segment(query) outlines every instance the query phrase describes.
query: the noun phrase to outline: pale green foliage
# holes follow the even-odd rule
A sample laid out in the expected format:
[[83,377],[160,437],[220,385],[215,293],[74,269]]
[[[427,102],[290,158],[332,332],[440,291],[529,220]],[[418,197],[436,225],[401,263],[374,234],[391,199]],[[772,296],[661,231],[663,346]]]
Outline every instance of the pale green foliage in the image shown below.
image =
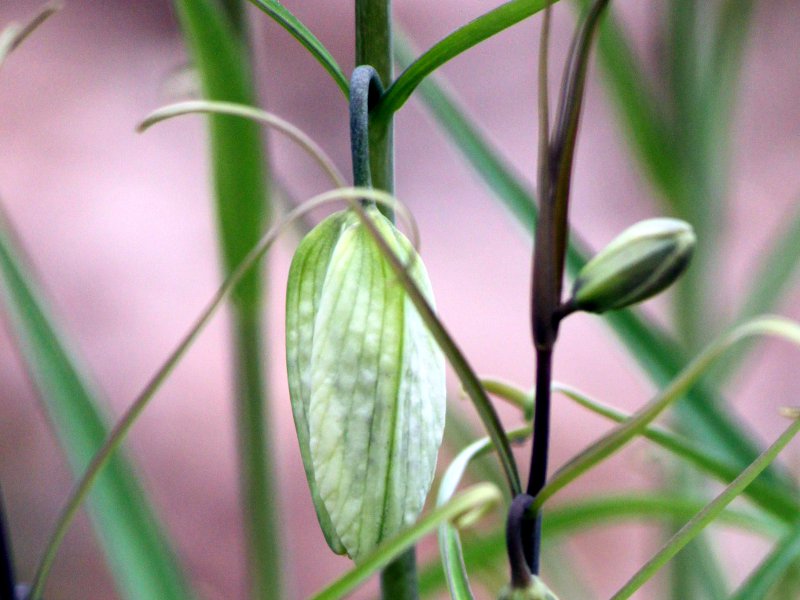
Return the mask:
[[[306,472],[320,523],[331,548],[357,560],[386,538],[415,521],[421,511],[432,480],[444,425],[445,385],[443,356],[367,230],[350,210],[327,218],[303,240],[293,259],[287,292],[287,363],[294,416]],[[432,295],[424,267],[406,238],[374,208],[367,212],[394,252],[410,263],[411,276],[430,301]]]

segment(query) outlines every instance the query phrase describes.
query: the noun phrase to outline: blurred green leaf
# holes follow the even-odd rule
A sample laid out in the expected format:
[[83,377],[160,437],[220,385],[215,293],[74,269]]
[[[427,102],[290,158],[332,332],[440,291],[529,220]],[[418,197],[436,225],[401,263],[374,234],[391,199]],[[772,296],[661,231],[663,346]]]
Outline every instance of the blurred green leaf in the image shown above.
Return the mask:
[[586,449],[571,459],[554,474],[537,496],[530,510],[541,507],[547,500],[564,487],[612,455],[635,437],[643,434],[647,426],[671,404],[684,395],[708,370],[714,363],[739,341],[754,336],[775,336],[800,346],[800,325],[785,318],[765,316],[743,323],[720,337],[710,344],[694,359],[663,389],[629,419],[593,443]]
[[284,6],[275,0],[248,0],[254,5],[272,18],[287,31],[310,52],[332,77],[345,96],[349,96],[349,81],[331,54],[312,32]]
[[[659,445],[702,471],[715,477],[727,484],[738,476],[740,469],[712,453],[703,446],[669,430],[656,425],[649,425],[642,431],[642,436]],[[744,492],[752,501],[777,517],[788,523],[794,523],[797,517],[798,497],[776,486],[769,485],[767,481],[759,479],[751,484]],[[620,411],[591,397],[576,389],[555,381],[552,387],[554,393],[559,393],[576,402],[590,411],[619,423],[624,423],[631,418],[630,414]],[[533,397],[505,382],[484,379],[483,384],[487,391],[514,404],[527,415],[532,413]]]
[[769,465],[800,430],[800,422],[794,414],[793,421],[772,445],[766,450],[729,485],[683,527],[613,596],[610,600],[625,600],[631,596],[687,544],[706,528],[757,476],[761,472]]
[[[800,263],[800,207],[792,207],[793,214],[787,216],[783,221],[783,231],[776,235],[760,258],[760,264],[756,267],[744,300],[737,314],[736,321],[740,322],[756,315],[774,310],[783,296],[797,280],[797,274]],[[721,386],[729,380],[740,368],[753,344],[748,344],[720,364],[714,371],[714,382]]]
[[[264,380],[264,367],[262,307],[262,272],[251,269],[232,293],[233,364],[235,371],[237,449],[239,469],[240,502],[244,518],[247,570],[250,580],[250,594],[255,599],[264,600],[281,595],[281,531],[275,500],[275,477],[271,460],[273,456]],[[232,273],[257,243],[271,217],[272,208],[268,198],[266,157],[258,124],[235,116],[214,114],[209,117],[211,166],[219,243],[226,275]],[[231,21],[230,3],[227,12],[214,0],[173,0],[193,63],[199,75],[204,99],[253,106],[257,105],[247,42],[242,27]]]
[[[652,90],[648,86],[648,80],[611,5],[599,27],[598,44],[598,59],[605,74],[603,81],[617,109],[618,117],[622,122],[634,150],[647,174],[662,194],[664,199],[677,197],[679,166],[672,150],[673,142],[669,121]],[[580,4],[585,8],[590,5],[590,0],[581,0]]]
[[800,526],[797,526],[779,542],[729,599],[732,600],[761,600],[765,598],[772,587],[779,582],[784,574],[800,557]]
[[[546,514],[543,535],[549,546],[551,542],[574,532],[583,531],[591,527],[607,526],[634,521],[664,522],[676,519],[689,519],[705,506],[705,501],[700,499],[669,495],[640,494],[636,493],[602,496],[567,502],[550,508]],[[506,568],[505,532],[499,531],[487,535],[471,533],[462,537],[464,563],[469,574],[473,577],[482,570]],[[754,512],[726,508],[720,515],[718,523],[767,537],[772,537],[783,531],[776,523]],[[437,558],[422,566],[420,573],[420,595],[427,596],[445,588],[447,584],[441,560]]]
[[[20,350],[74,473],[80,475],[106,438],[108,429],[102,403],[59,332],[24,261],[9,226],[0,214],[0,292],[12,330],[17,337]],[[192,593],[177,563],[163,528],[151,506],[132,466],[123,454],[116,454],[99,480],[90,497],[91,507],[89,513],[121,594],[131,600],[180,600],[192,598]]]
[[[217,214],[220,231],[220,242],[227,273],[234,269],[258,240],[269,217],[269,205],[267,201],[266,162],[258,124],[234,116],[214,114],[208,117]],[[200,76],[205,99],[254,106],[256,101],[247,51],[226,16],[212,0],[173,0],[196,68]],[[260,286],[258,273],[251,273],[240,285],[234,296],[235,300],[255,310],[260,307]]]
[[[710,474],[727,483],[731,482],[738,474],[740,469],[716,457],[705,448],[679,435],[661,427],[651,425],[646,428],[642,435],[678,456],[684,459],[694,466]],[[796,519],[798,499],[796,495],[786,492],[780,487],[769,485],[765,480],[759,479],[745,490],[745,494],[757,504],[787,522],[792,522]],[[620,423],[623,423],[632,416],[599,402],[570,387],[554,383],[554,390],[562,393],[592,411]]]

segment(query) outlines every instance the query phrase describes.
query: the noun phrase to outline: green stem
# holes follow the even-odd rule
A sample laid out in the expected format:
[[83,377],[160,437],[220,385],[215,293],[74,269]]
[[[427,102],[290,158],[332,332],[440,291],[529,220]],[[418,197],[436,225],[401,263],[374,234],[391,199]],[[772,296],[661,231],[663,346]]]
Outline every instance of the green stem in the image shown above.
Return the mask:
[[[393,80],[391,0],[356,0],[356,65],[369,65],[373,67],[384,84],[389,85]],[[389,112],[385,117],[378,119],[370,118],[369,131],[370,168],[373,187],[390,193],[394,193],[394,176],[393,115]],[[382,570],[381,575],[382,598],[394,600],[410,600],[418,598],[417,583],[416,556],[413,546]]]
[[245,310],[237,306],[234,317],[235,372],[237,401],[236,406],[236,424],[240,479],[240,500],[244,521],[244,530],[251,598],[256,599],[281,598],[280,558],[281,552],[274,467],[268,457],[274,456],[264,389],[262,340],[261,336],[262,322],[258,312]]
[[410,600],[419,598],[418,587],[418,579],[415,547],[411,546],[408,550],[401,554],[381,571],[381,588],[382,598],[389,600],[400,599]]
[[[370,65],[375,69],[384,85],[388,86],[393,80],[391,9],[389,0],[356,0],[356,65]],[[372,181],[374,187],[393,194],[394,189],[393,140],[393,113],[384,113],[379,119],[370,119],[370,157]]]

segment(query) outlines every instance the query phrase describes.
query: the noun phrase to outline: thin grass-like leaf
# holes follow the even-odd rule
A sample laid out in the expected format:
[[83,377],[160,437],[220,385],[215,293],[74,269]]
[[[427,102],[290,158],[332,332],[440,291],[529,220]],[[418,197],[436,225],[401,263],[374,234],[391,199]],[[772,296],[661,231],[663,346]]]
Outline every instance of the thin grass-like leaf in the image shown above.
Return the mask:
[[[573,533],[585,531],[589,528],[607,526],[634,521],[659,522],[689,519],[704,507],[705,501],[701,499],[659,494],[616,494],[568,502],[552,507],[545,515],[544,539],[550,543]],[[473,535],[462,541],[463,560],[467,571],[472,577],[484,570],[493,570],[506,563],[506,545],[504,532],[494,532],[486,536]],[[784,532],[782,525],[755,512],[726,508],[718,518],[717,523],[771,539]],[[420,595],[427,596],[446,588],[447,584],[441,561],[438,557],[420,568]]]
[[424,536],[433,531],[443,523],[450,522],[458,523],[464,520],[471,523],[476,515],[482,514],[502,499],[502,492],[495,486],[486,482],[472,486],[443,505],[436,508],[413,525],[383,543],[359,563],[355,568],[314,596],[312,600],[337,600],[344,597],[373,574],[385,566]]
[[[220,234],[220,243],[227,271],[231,272],[259,239],[263,226],[269,219],[269,206],[267,200],[266,163],[259,126],[249,120],[223,115],[214,114],[209,118],[212,167]],[[251,106],[255,104],[255,96],[247,54],[225,14],[210,0],[175,0],[174,2],[196,68],[201,77],[204,99]],[[260,286],[258,274],[250,274],[237,291],[235,298],[237,302],[246,305],[252,310],[260,310]]]
[[[667,429],[654,425],[648,425],[641,435],[708,474],[713,476],[726,484],[731,482],[742,470],[709,452],[705,447]],[[744,491],[745,495],[758,505],[788,523],[794,523],[797,517],[798,497],[780,487],[769,485],[764,479],[758,479]],[[619,423],[623,423],[630,419],[631,415],[616,409],[597,400],[570,386],[554,381],[552,389],[597,414]],[[488,392],[511,403],[518,408],[529,418],[532,413],[532,407],[534,402],[532,394],[523,391],[506,382],[492,379],[483,379],[482,383]]]
[[730,600],[761,600],[766,598],[771,588],[779,582],[785,573],[800,557],[800,526],[796,526],[793,530],[784,537],[762,561],[730,598]]
[[539,507],[557,492],[575,479],[613,454],[635,437],[642,434],[647,426],[672,403],[685,394],[714,363],[718,359],[738,341],[752,336],[777,336],[800,346],[800,325],[789,320],[779,317],[761,317],[750,321],[735,328],[710,345],[688,365],[668,386],[623,424],[604,436],[571,460],[555,473],[537,497],[532,507]]
[[[733,481],[740,471],[733,465],[716,457],[701,446],[667,429],[658,426],[648,425],[642,435],[690,463],[696,467],[726,483]],[[770,485],[760,478],[745,490],[745,495],[758,505],[790,524],[796,520],[798,500],[796,495],[785,492],[782,488]],[[619,423],[625,423],[631,416],[599,402],[571,387],[556,383],[552,388],[596,413]]]
[[610,600],[624,600],[630,597],[687,544],[705,529],[757,476],[763,470],[775,459],[780,452],[794,437],[800,430],[800,414],[795,410],[792,416],[793,422],[768,449],[764,452],[702,510],[684,526],[613,596]]
[[225,114],[252,120],[281,132],[297,143],[302,148],[317,162],[330,179],[334,187],[343,187],[347,185],[344,177],[324,150],[307,134],[292,124],[274,114],[249,106],[226,102],[200,101],[188,101],[169,105],[161,108],[148,115],[137,127],[137,132],[142,132],[158,122],[181,115],[199,113]]
[[[677,197],[677,190],[679,166],[673,153],[669,150],[673,142],[667,117],[660,108],[656,96],[648,86],[644,70],[632,50],[632,46],[611,6],[600,26],[597,45],[598,59],[606,76],[603,80],[610,95],[616,106],[618,114],[632,143],[632,148],[652,181],[662,194],[662,200]],[[589,6],[591,0],[581,0],[580,4],[585,8]]]
[[[0,293],[11,328],[18,339],[20,350],[74,473],[81,473],[103,442],[108,431],[101,401],[58,330],[32,277],[8,225],[0,213]],[[171,550],[171,546],[129,460],[120,453],[109,465],[91,497],[91,518],[121,595],[132,600],[182,600],[194,597]]]
[[302,22],[277,0],[249,0],[252,4],[271,17],[305,47],[332,77],[345,96],[349,97],[349,81],[331,54],[319,40]]
[[475,19],[444,38],[425,52],[398,76],[388,88],[374,110],[375,118],[382,120],[398,110],[408,99],[419,84],[430,74],[445,63],[484,40],[516,24],[543,9],[551,2],[547,0],[511,0]]

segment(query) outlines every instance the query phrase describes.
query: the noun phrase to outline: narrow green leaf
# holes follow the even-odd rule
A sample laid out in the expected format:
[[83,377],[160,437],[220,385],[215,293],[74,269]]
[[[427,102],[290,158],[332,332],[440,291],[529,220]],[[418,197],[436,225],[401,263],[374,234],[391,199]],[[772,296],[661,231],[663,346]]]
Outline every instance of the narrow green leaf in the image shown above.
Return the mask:
[[[687,461],[694,466],[726,483],[733,481],[740,471],[736,466],[718,458],[702,446],[666,429],[651,424],[643,432],[643,436]],[[790,524],[796,520],[798,500],[796,495],[786,492],[783,488],[770,485],[763,479],[758,479],[743,492],[755,503]],[[568,386],[555,383],[552,388],[596,413],[620,423],[626,422],[631,416],[599,402]]]
[[344,177],[324,150],[307,134],[286,120],[274,114],[253,107],[227,102],[201,101],[189,101],[172,104],[161,108],[148,115],[137,127],[137,132],[142,132],[158,122],[181,115],[199,113],[224,114],[252,120],[279,131],[297,143],[309,156],[315,160],[330,179],[334,187],[346,187],[346,182]]
[[[574,532],[584,531],[589,528],[607,526],[633,521],[664,522],[679,519],[688,520],[705,506],[705,501],[697,498],[642,494],[616,494],[569,502],[553,507],[545,514],[544,539],[550,542],[560,539]],[[494,532],[486,536],[473,535],[462,540],[463,559],[468,573],[474,577],[483,570],[505,566],[506,548],[504,532]],[[719,523],[771,539],[785,530],[777,524],[755,512],[726,508],[717,519]],[[420,570],[420,595],[427,596],[446,588],[447,582],[441,560],[437,558],[426,564]]]
[[684,547],[707,527],[757,476],[761,472],[769,465],[800,430],[800,422],[795,414],[792,423],[770,447],[764,452],[702,510],[683,527],[613,596],[610,600],[624,600],[630,597],[662,567]]
[[630,419],[601,438],[568,462],[557,471],[541,491],[532,506],[532,510],[539,507],[557,492],[569,483],[610,456],[636,436],[642,434],[645,428],[672,403],[685,394],[714,363],[721,356],[737,342],[748,337],[769,335],[780,337],[800,346],[800,325],[784,318],[776,317],[761,317],[740,325],[719,338],[702,352],[663,390],[642,408]]
[[463,520],[472,521],[477,514],[482,514],[501,500],[502,494],[496,486],[486,483],[482,483],[473,486],[458,495],[445,504],[436,508],[413,525],[403,530],[383,543],[361,561],[356,567],[314,596],[312,600],[337,600],[344,597],[372,575],[385,566],[404,551],[445,522],[459,522]]
[[345,96],[349,97],[349,81],[331,54],[312,32],[284,6],[276,0],[250,0],[250,2],[272,18],[287,31],[310,52],[332,77]]
[[[537,213],[534,196],[529,187],[482,135],[441,83],[434,78],[429,78],[421,83],[419,97],[478,174],[522,225],[527,234],[532,235]],[[622,310],[606,314],[604,318],[628,349],[631,355],[657,386],[663,386],[676,376],[687,359],[684,351],[666,334],[637,310]],[[679,404],[676,410],[687,414],[695,437],[729,457],[743,468],[759,453],[758,447],[745,427],[728,411],[723,409],[723,401],[707,387],[698,386],[687,394],[688,402]],[[588,249],[572,231],[566,257],[567,272],[573,277],[587,261]],[[793,489],[792,481],[774,466],[765,471],[763,478],[786,489]],[[397,55],[401,64],[405,64],[410,54],[398,32]]]
[[735,592],[729,600],[761,600],[767,597],[768,592],[782,577],[788,568],[795,564],[800,556],[800,526],[796,526],[793,530],[784,537],[769,554],[748,577],[744,583]]
[[[259,239],[264,224],[269,221],[269,206],[267,202],[266,165],[259,126],[248,120],[226,115],[213,114],[209,118],[213,177],[220,234],[220,241],[227,272],[232,271]],[[256,102],[247,52],[225,14],[210,0],[173,0],[195,65],[199,73],[205,99],[253,106]],[[260,306],[260,286],[258,273],[251,273],[241,284],[233,298],[255,310]]]
[[[101,408],[103,404],[69,350],[62,334],[58,331],[4,218],[0,214],[0,293],[12,330],[16,336],[27,367],[37,388],[74,473],[81,473],[107,435],[106,416]],[[92,493],[90,515],[121,594],[131,600],[178,600],[192,598],[192,594],[171,550],[163,529],[128,459],[120,453],[113,460]]]
[[[649,425],[642,431],[642,436],[650,440],[701,470],[728,484],[738,475],[741,469],[710,452],[703,446],[669,430],[655,425]],[[751,500],[777,517],[788,523],[794,523],[797,517],[798,496],[779,487],[771,485],[764,479],[758,479],[744,491]],[[620,411],[593,398],[570,386],[554,382],[552,389],[597,414],[622,424],[631,418],[630,414]],[[505,382],[490,379],[481,381],[488,392],[510,402],[530,417],[534,402],[532,394],[524,392]]]
[[486,39],[542,10],[548,4],[548,0],[511,0],[475,19],[439,41],[403,71],[387,89],[374,111],[376,118],[381,120],[395,112],[406,102],[416,88],[426,77],[443,64]]
[[[665,199],[677,197],[679,165],[671,149],[673,142],[668,120],[663,110],[659,110],[659,104],[655,95],[648,85],[644,70],[632,50],[632,46],[611,6],[600,26],[597,47],[599,61],[606,76],[603,80],[617,108],[618,115],[624,126],[633,148],[649,176]],[[589,6],[591,0],[580,0],[583,7]]]
[[[265,381],[264,330],[262,319],[262,274],[252,269],[232,293],[232,336],[235,391],[235,410],[240,503],[244,518],[245,552],[251,598],[264,600],[281,595],[281,530],[275,500],[276,478],[272,461],[273,452]],[[233,116],[213,114],[209,118],[210,155],[218,235],[225,273],[231,273],[258,241],[265,224],[270,221],[272,208],[268,198],[267,163],[258,124]],[[231,21],[230,14],[214,0],[173,0],[193,63],[198,73],[205,99],[255,106],[256,98],[247,42],[242,25]]]

